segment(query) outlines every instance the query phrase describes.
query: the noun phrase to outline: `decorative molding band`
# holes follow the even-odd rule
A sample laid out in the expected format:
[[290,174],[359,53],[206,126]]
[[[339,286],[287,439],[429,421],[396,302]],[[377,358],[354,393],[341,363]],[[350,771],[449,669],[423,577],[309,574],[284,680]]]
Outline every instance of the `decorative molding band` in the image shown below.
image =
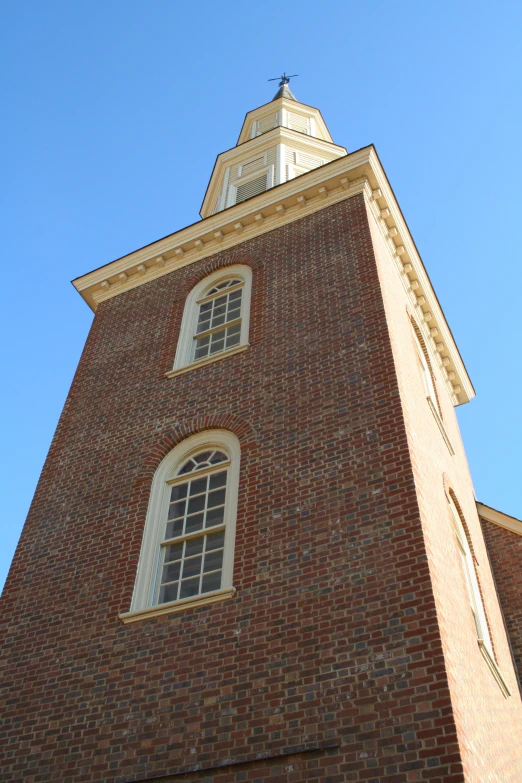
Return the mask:
[[483,504],[477,501],[477,510],[480,517],[489,522],[504,528],[517,535],[522,536],[522,521],[514,517],[510,516]]
[[[424,267],[381,167],[374,168],[380,186],[372,192],[381,194],[368,200],[370,210],[395,261],[409,300],[416,314],[416,318],[434,363],[439,367],[452,403],[456,405],[467,402],[475,396],[472,385]],[[435,338],[445,338],[435,342]]]

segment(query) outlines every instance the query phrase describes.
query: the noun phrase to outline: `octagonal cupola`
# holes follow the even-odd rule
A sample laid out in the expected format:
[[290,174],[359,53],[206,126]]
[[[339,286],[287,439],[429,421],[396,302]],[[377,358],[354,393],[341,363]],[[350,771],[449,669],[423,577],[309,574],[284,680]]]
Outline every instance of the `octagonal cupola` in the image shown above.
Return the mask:
[[274,187],[347,154],[347,149],[334,144],[332,138],[319,110],[297,101],[289,86],[289,77],[282,76],[278,91],[271,102],[249,112],[246,116],[236,146],[218,156],[207,190],[200,214],[204,218],[254,197]]

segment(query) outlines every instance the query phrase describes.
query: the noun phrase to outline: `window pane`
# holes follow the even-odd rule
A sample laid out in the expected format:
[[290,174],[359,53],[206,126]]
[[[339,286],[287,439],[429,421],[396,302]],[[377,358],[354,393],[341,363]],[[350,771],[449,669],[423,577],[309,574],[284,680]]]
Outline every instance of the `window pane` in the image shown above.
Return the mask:
[[172,487],[171,492],[171,496],[170,501],[173,502],[182,499],[186,497],[188,485],[187,484],[183,484]]
[[221,572],[214,572],[203,577],[202,584],[202,593],[213,591],[221,588]]
[[204,536],[196,538],[192,539],[186,542],[185,556],[188,557],[199,554],[203,551]]
[[179,597],[180,599],[197,595],[199,591],[199,576],[194,579],[190,579],[182,582]]
[[183,531],[183,519],[179,519],[174,522],[168,522],[166,529],[165,540],[168,540],[172,538],[175,538],[181,535]]
[[165,547],[166,552],[165,553],[165,563],[177,560],[181,558],[183,550],[183,543],[172,545]]
[[219,331],[221,332],[216,333],[212,335],[212,342],[210,348],[210,354],[216,353],[223,350],[224,344],[225,332]]
[[185,533],[188,534],[196,532],[202,529],[203,525],[204,514],[200,513],[191,517],[188,517],[186,521]]
[[223,555],[223,550],[221,549],[206,554],[204,562],[204,572],[215,571],[213,570],[221,569],[222,565]]
[[192,577],[200,574],[201,570],[202,556],[197,556],[185,560],[183,566],[183,578]]
[[217,533],[213,533],[206,536],[206,552],[223,547],[224,543],[224,531]]
[[224,507],[220,507],[207,511],[206,518],[206,527],[212,527],[223,523],[224,517]]
[[177,600],[178,584],[172,584],[160,588],[158,603],[162,603]]
[[178,501],[171,504],[169,508],[168,519],[170,520],[178,518],[183,517],[185,513],[186,502],[184,501]]
[[212,490],[221,487],[225,486],[227,474],[226,471],[221,473],[212,475],[210,476],[209,489]]
[[221,489],[209,493],[208,500],[208,507],[212,508],[219,505],[223,505],[225,501],[226,489]]
[[190,491],[190,496],[198,495],[206,491],[207,487],[207,477],[191,482]]
[[242,289],[239,289],[229,294],[229,301],[232,302],[237,301],[241,301],[242,293]]
[[203,510],[205,505],[205,496],[199,496],[194,498],[190,498],[188,505],[187,512],[187,516]]
[[[164,583],[176,581],[179,579],[181,563],[182,562],[178,561],[177,562],[164,566],[162,576],[162,582]],[[207,571],[211,569],[206,568]]]

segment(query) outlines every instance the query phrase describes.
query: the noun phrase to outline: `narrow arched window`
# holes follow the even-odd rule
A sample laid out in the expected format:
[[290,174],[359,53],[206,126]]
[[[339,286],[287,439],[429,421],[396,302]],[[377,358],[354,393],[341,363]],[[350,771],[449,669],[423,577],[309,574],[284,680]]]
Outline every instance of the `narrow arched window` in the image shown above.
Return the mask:
[[484,644],[492,657],[493,655],[492,644],[476,571],[474,560],[467,534],[460,514],[454,499],[450,493],[448,502],[454,525],[459,552],[470,605],[474,620],[479,643]]
[[416,323],[412,320],[415,345],[418,361],[420,368],[426,397],[431,404],[434,411],[442,419],[442,414],[435,385],[434,376],[425,342]]
[[126,623],[153,613],[161,613],[205,600],[218,600],[228,597],[234,592],[232,584],[235,531],[239,477],[240,450],[238,438],[226,430],[215,430],[192,436],[178,445],[163,459],[154,476],[144,532],[131,611],[121,617]]
[[241,278],[231,277],[215,285],[197,302],[199,309],[196,333],[193,337],[193,357],[195,361],[236,346],[240,343],[242,305],[244,282]]
[[223,451],[213,449],[199,452],[191,456],[179,469],[175,477],[167,481],[170,488],[170,496],[163,540],[160,546],[158,576],[153,603],[160,604],[221,589],[226,526],[225,509],[228,469],[230,461]]
[[243,265],[235,265],[216,271],[200,282],[189,294],[185,306],[173,371],[195,364],[212,361],[228,353],[237,351],[248,345],[250,302],[252,275],[250,267]]

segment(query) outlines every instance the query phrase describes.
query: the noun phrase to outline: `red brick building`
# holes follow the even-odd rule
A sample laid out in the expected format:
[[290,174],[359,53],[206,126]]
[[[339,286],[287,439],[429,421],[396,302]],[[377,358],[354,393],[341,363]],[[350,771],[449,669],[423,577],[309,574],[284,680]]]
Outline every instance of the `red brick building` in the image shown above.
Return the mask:
[[522,666],[521,593],[522,523],[481,505],[482,530],[454,408],[474,396],[472,385],[423,265],[373,146],[351,153],[334,144],[319,111],[296,101],[285,82],[272,102],[247,115],[237,146],[218,157],[202,209],[202,221],[79,278],[74,284],[96,314],[29,513],[2,599],[4,711],[2,725],[2,781],[53,782],[195,781],[231,783],[470,781],[522,781],[522,708],[518,677]]

